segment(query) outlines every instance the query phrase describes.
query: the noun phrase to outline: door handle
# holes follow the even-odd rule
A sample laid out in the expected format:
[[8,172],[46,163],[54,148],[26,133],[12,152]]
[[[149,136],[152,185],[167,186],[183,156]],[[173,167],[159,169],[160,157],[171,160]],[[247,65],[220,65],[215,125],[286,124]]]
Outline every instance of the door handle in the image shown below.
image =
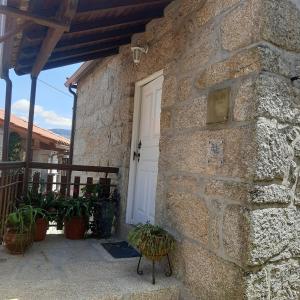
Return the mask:
[[137,151],[134,151],[133,155],[133,159],[134,161],[137,157],[139,163],[140,159],[140,150],[142,146],[142,144],[141,140],[140,140],[137,146]]
[[133,159],[134,161],[137,157],[139,163],[140,157],[140,153],[135,151],[134,151],[133,155]]
[[138,144],[138,149],[140,150],[142,146],[142,144],[141,139]]

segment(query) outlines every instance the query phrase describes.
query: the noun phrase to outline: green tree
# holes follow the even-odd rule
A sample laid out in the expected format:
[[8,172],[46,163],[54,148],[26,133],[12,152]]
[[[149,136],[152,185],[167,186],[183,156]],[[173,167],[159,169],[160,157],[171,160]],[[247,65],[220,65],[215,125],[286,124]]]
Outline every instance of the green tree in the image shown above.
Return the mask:
[[8,160],[11,161],[19,161],[21,160],[22,144],[21,145],[22,140],[19,134],[14,132],[12,132],[10,133],[9,142],[9,147]]

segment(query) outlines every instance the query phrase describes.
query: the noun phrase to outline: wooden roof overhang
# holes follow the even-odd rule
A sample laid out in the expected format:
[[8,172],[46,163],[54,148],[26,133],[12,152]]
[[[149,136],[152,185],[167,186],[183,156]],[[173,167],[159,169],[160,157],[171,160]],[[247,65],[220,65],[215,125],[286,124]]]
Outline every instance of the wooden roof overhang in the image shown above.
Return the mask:
[[155,18],[163,17],[164,9],[172,0],[7,0],[7,5],[0,5],[0,13],[6,16],[6,28],[2,66],[7,69],[14,68],[18,75],[30,74],[36,76],[43,70],[59,67],[75,63],[97,59],[117,54],[121,45],[129,44],[133,34],[145,31],[146,24]]

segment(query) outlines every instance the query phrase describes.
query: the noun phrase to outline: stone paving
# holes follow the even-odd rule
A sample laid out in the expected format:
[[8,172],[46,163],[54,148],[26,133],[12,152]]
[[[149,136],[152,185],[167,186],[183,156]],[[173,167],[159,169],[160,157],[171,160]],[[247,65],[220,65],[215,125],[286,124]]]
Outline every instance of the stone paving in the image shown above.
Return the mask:
[[136,299],[174,300],[179,299],[179,284],[175,278],[168,278],[161,274],[157,274],[157,285],[151,285],[151,271],[149,262],[144,264],[144,276],[136,275],[137,258],[123,259],[114,259],[101,245],[101,240],[88,239],[81,241],[73,241],[65,239],[63,235],[55,235],[51,234],[42,242],[36,243],[22,256],[15,256],[8,254],[4,248],[0,246],[0,300],[16,299],[20,300],[51,299],[103,299],[107,300]]

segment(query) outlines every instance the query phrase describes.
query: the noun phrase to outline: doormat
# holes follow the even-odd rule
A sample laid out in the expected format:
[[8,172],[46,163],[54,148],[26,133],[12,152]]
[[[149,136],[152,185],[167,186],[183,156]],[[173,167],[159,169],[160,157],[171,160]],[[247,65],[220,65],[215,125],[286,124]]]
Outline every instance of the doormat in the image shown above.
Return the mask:
[[102,243],[102,246],[115,258],[127,258],[138,257],[141,255],[136,250],[125,241],[121,241],[123,242],[107,243]]

